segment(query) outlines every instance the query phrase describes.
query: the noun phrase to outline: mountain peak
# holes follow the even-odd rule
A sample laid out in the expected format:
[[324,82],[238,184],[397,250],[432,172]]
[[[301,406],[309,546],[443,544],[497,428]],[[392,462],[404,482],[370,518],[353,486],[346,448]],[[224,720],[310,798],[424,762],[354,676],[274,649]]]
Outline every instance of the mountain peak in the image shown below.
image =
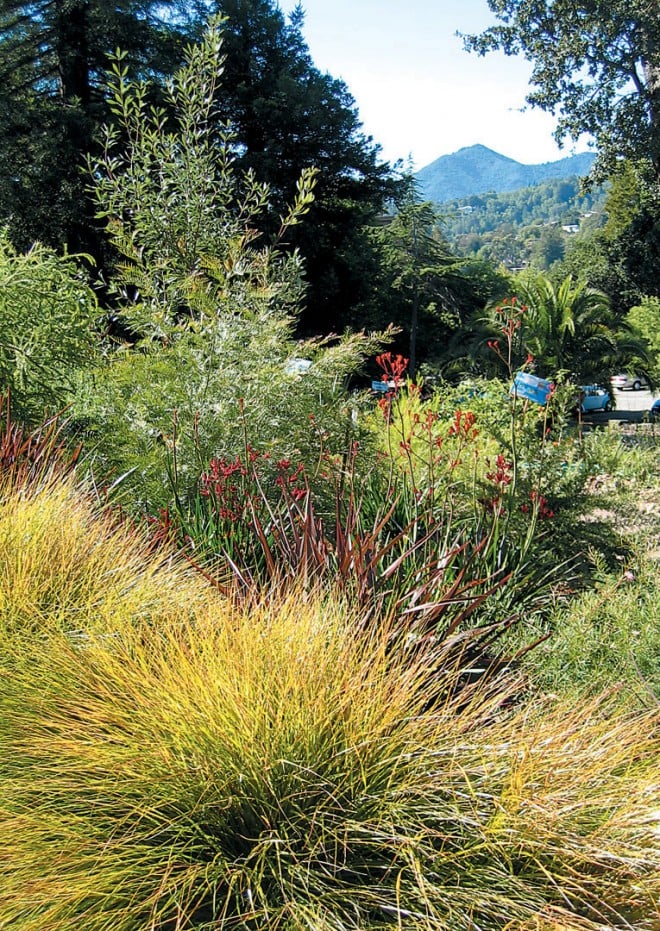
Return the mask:
[[535,185],[550,179],[588,175],[594,160],[594,153],[587,152],[542,164],[526,165],[498,153],[481,144],[475,144],[461,149],[454,153],[442,156],[418,171],[416,175],[423,196],[437,203],[441,203],[491,191],[501,193]]
[[455,155],[467,155],[489,157],[494,157],[499,160],[516,161],[497,152],[482,144],[474,144],[469,146],[463,147],[456,152],[448,155],[440,156],[444,158],[451,158]]

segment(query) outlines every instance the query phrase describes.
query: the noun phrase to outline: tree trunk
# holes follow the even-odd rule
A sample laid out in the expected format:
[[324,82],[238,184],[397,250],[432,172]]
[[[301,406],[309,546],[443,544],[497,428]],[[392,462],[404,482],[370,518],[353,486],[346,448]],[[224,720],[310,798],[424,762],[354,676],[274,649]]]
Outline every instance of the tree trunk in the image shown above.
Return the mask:
[[73,4],[64,0],[57,0],[54,19],[55,43],[60,80],[61,95],[66,102],[77,100],[85,112],[89,108],[91,93],[88,34],[88,20],[89,0],[80,0]]
[[643,63],[643,67],[648,97],[650,128],[650,156],[654,171],[656,181],[660,187],[660,49],[653,37],[649,37],[647,32],[646,54]]

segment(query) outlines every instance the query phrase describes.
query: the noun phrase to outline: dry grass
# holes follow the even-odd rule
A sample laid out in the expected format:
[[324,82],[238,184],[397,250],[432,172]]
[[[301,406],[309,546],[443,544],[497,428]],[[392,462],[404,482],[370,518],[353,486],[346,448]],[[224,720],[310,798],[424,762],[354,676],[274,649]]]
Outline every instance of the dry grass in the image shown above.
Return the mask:
[[26,486],[6,478],[0,487],[0,637],[41,637],[56,629],[83,635],[91,630],[110,631],[128,622],[145,621],[153,616],[166,617],[171,607],[209,600],[208,588],[193,570],[175,562],[167,566],[152,557],[147,538],[127,522],[119,520],[109,512],[102,513],[92,497],[77,487],[73,478],[46,476]]

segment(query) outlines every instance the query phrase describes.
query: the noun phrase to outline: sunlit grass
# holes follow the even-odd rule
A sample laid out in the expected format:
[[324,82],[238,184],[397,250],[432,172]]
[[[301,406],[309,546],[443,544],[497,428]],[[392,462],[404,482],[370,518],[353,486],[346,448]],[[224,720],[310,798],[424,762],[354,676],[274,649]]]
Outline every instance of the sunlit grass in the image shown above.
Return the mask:
[[561,918],[562,927],[595,927],[621,909],[652,915],[651,870],[654,856],[645,826],[657,796],[653,783],[651,718],[608,720],[596,706],[519,712],[504,721],[480,702],[455,713],[451,706],[420,716],[422,670],[394,667],[379,643],[359,643],[344,623],[313,606],[293,605],[215,620],[193,630],[128,633],[110,645],[97,639],[80,649],[63,639],[50,645],[48,660],[3,683],[0,915],[22,928],[158,928],[227,926],[337,928],[383,927],[390,919],[411,927],[498,927],[546,915]]
[[111,629],[124,622],[167,614],[170,604],[209,598],[208,590],[192,570],[174,564],[165,571],[156,559],[149,557],[147,539],[128,523],[107,512],[103,515],[92,497],[75,486],[73,478],[45,477],[26,486],[5,477],[0,485],[0,637],[40,637],[59,627],[71,633]]
[[[4,636],[5,666],[0,682],[0,926],[28,931],[174,931],[178,929],[448,929],[600,929],[627,922],[636,929],[652,928],[658,905],[658,713],[623,713],[614,697],[505,707],[506,685],[456,693],[456,672],[437,655],[375,625],[364,627],[348,605],[322,594],[296,593],[233,604],[176,565],[154,560],[129,530],[94,515],[90,501],[66,484],[3,498],[2,539],[25,537],[30,556],[20,559],[20,603]],[[36,638],[18,635],[32,604],[41,605]],[[83,615],[85,636],[71,636]]]

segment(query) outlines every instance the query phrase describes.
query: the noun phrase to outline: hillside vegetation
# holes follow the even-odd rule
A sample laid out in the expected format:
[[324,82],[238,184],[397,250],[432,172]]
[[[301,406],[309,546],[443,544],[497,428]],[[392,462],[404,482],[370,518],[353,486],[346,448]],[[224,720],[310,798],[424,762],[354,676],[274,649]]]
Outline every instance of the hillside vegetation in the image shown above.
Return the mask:
[[532,264],[544,269],[563,256],[567,244],[579,233],[598,229],[605,220],[606,189],[602,186],[584,191],[579,176],[554,179],[506,193],[488,192],[450,201],[441,206],[441,229],[454,249],[463,256],[474,256],[516,268]]
[[551,179],[562,179],[574,176],[587,176],[595,159],[592,153],[582,153],[547,163],[527,165],[502,155],[482,145],[475,145],[461,149],[456,153],[442,156],[416,173],[422,196],[438,204],[452,200],[490,191],[501,193],[535,185]]

